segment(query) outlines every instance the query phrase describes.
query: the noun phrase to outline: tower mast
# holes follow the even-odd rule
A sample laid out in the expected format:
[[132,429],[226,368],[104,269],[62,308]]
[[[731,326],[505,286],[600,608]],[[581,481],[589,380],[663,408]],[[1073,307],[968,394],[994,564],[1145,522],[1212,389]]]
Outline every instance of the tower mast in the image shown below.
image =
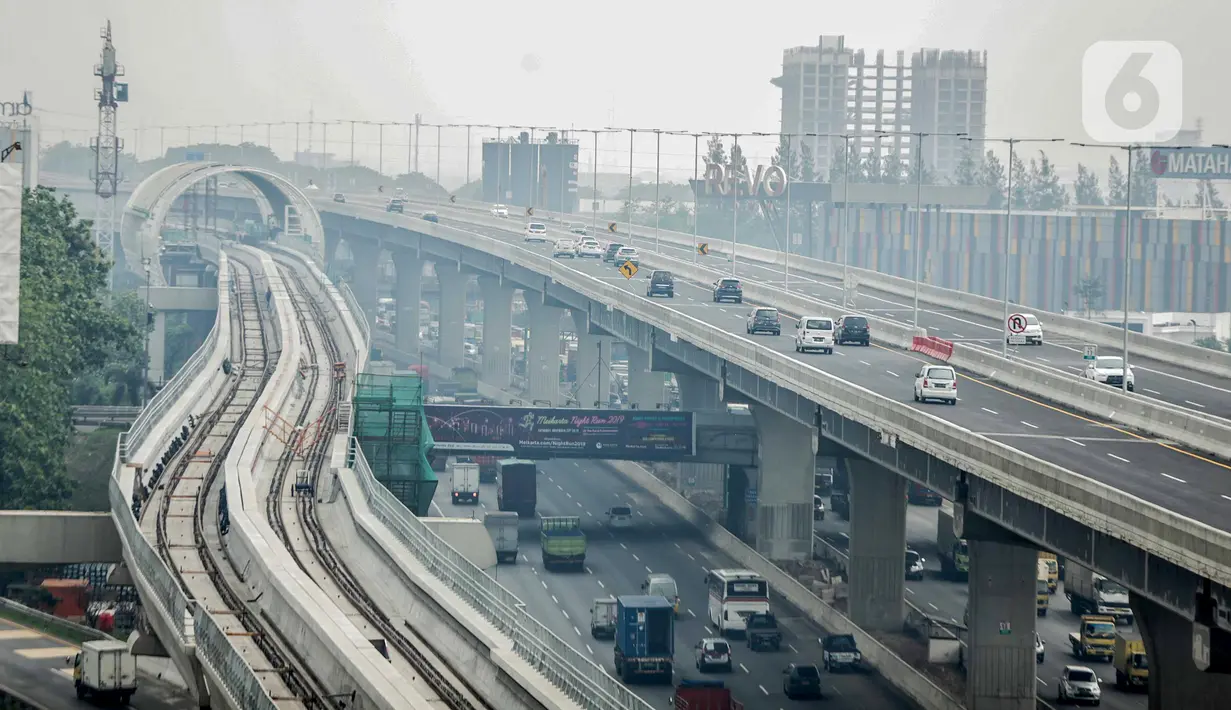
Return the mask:
[[[117,227],[116,197],[120,178],[118,171],[118,159],[123,147],[122,141],[117,134],[117,112],[118,102],[127,101],[127,84],[117,84],[114,79],[124,75],[124,68],[116,63],[116,52],[112,40],[111,26],[109,20],[100,33],[104,43],[99,64],[94,66],[94,74],[101,79],[101,86],[95,93],[98,104],[98,122],[97,135],[91,140],[96,157],[93,179],[95,184],[96,208],[94,223],[95,242],[105,257],[110,260],[115,259],[114,238]],[[113,286],[114,274],[113,268],[109,280],[109,287]]]

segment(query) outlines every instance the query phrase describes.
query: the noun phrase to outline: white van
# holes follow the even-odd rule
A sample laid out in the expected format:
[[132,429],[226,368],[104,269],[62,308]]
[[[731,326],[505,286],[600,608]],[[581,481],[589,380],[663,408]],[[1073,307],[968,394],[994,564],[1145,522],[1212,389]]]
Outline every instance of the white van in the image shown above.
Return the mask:
[[1008,344],[1016,344],[1014,340],[1027,345],[1043,345],[1044,338],[1042,326],[1037,316],[1031,313],[1015,313],[1010,316],[1007,324],[1009,333]]
[[633,512],[630,506],[623,505],[614,506],[607,511],[608,525],[612,528],[626,528],[632,526],[632,520]]
[[824,316],[804,316],[797,322],[795,341],[795,352],[805,352],[811,350],[821,351],[827,354],[832,354],[834,345],[835,327],[832,319]]

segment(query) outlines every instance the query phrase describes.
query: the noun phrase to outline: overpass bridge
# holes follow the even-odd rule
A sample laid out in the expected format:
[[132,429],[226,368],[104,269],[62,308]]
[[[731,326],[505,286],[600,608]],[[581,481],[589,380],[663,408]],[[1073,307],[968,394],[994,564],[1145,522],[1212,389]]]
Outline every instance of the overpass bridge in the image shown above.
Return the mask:
[[[601,352],[605,338],[617,337],[641,350],[629,373],[653,369],[677,372],[683,398],[719,400],[732,390],[753,401],[761,447],[760,476],[757,501],[758,550],[774,558],[805,557],[812,545],[802,502],[811,488],[812,453],[829,450],[851,462],[854,509],[851,556],[852,620],[867,628],[892,628],[901,624],[903,529],[890,523],[904,517],[904,480],[916,481],[950,498],[983,571],[981,586],[972,585],[971,705],[987,692],[1005,696],[1005,679],[990,680],[1008,657],[1027,659],[1028,633],[1006,644],[988,617],[978,622],[979,597],[1006,600],[1011,610],[995,609],[1011,627],[1033,628],[1033,592],[996,581],[1031,577],[1035,548],[1049,549],[1124,582],[1134,593],[1134,608],[1153,646],[1154,672],[1210,689],[1226,679],[1198,672],[1189,661],[1194,635],[1211,650],[1211,658],[1225,657],[1231,546],[1225,525],[1225,463],[1200,451],[1219,452],[1220,423],[1159,403],[1117,401],[1105,388],[1090,390],[1017,361],[997,361],[991,353],[970,352],[950,361],[981,376],[963,381],[962,406],[940,412],[903,400],[914,372],[928,357],[907,352],[927,349],[927,334],[880,316],[873,321],[879,347],[828,358],[794,354],[788,340],[746,337],[742,314],[708,302],[707,284],[730,270],[654,252],[645,234],[635,237],[646,267],[668,268],[684,279],[673,302],[650,301],[608,265],[554,261],[549,249],[525,245],[506,221],[440,209],[440,224],[380,211],[351,202],[348,206],[320,203],[327,244],[345,239],[363,274],[384,248],[391,251],[398,268],[397,301],[417,305],[421,260],[434,261],[442,280],[440,360],[461,362],[461,330],[462,284],[453,274],[476,273],[484,293],[485,323],[498,323],[510,291],[523,288],[531,313],[530,360],[545,356],[564,309],[570,309],[584,339],[580,349]],[[772,304],[791,314],[836,313],[834,306],[769,284],[751,282],[744,291],[751,302]],[[484,377],[496,386],[508,381],[503,345],[485,341]],[[1011,682],[1023,703],[1034,702],[1033,669],[1022,661]],[[533,399],[551,398],[554,382],[530,368],[530,387]],[[415,328],[397,332],[398,350],[416,352]],[[375,291],[357,282],[356,297],[374,313]],[[1185,693],[1167,680],[1155,693]],[[415,313],[402,312],[397,322],[415,323]],[[1129,420],[1126,410],[1148,413]],[[1177,703],[1204,702],[1186,695]]]

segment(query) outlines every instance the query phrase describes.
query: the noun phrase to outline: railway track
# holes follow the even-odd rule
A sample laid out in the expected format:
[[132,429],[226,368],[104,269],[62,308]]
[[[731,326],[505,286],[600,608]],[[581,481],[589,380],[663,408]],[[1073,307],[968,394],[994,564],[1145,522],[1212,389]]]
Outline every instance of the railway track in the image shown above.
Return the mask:
[[[191,431],[181,432],[182,446],[154,473],[152,497],[160,496],[153,526],[159,552],[176,575],[187,596],[211,614],[240,654],[246,658],[271,698],[284,708],[299,707],[314,710],[334,707],[321,683],[314,677],[283,636],[263,613],[251,611],[244,597],[240,571],[235,569],[220,540],[227,526],[225,481],[218,481],[226,459],[242,427],[271,376],[278,355],[269,351],[269,338],[260,305],[260,272],[240,259],[231,258],[233,291],[232,330],[231,377],[208,411]],[[219,502],[212,515],[208,501],[212,498]]]
[[[436,701],[455,710],[478,710],[489,706],[408,623],[399,628],[364,589],[345,562],[338,556],[316,514],[316,495],[322,471],[327,467],[333,438],[338,428],[337,405],[350,394],[345,377],[334,377],[334,364],[342,360],[341,352],[330,332],[327,315],[299,272],[292,266],[284,266],[282,272],[293,301],[308,358],[306,384],[314,393],[319,388],[322,371],[329,373],[328,396],[321,418],[310,427],[305,427],[310,409],[308,397],[295,423],[301,436],[315,431],[315,439],[289,448],[280,461],[271,491],[280,490],[294,503],[295,521],[302,535],[302,550],[289,535],[290,526],[278,501],[266,499],[271,522],[278,519],[275,528],[305,574],[321,582],[313,567],[317,564],[338,592],[333,598],[344,598],[422,680]],[[305,469],[290,483],[289,475],[295,465],[297,448]],[[303,559],[308,550],[314,559]]]

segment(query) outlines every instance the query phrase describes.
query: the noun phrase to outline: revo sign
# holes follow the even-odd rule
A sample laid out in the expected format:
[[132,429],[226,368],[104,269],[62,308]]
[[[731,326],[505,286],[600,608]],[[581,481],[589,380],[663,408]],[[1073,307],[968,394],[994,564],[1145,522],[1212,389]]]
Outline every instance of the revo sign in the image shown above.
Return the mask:
[[786,192],[787,176],[784,170],[779,166],[757,166],[755,173],[730,169],[720,164],[710,163],[706,168],[704,180],[705,194],[725,196],[737,195],[741,197],[774,198],[782,196]]

